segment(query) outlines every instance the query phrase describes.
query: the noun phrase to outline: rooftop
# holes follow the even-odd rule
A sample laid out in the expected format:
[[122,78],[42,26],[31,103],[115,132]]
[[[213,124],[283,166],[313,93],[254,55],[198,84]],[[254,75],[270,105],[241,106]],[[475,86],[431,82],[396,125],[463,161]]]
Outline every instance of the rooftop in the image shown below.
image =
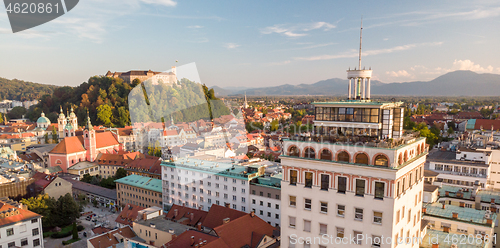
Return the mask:
[[[426,234],[422,242],[419,247],[422,248],[432,248],[432,243],[437,241],[438,244],[439,244],[439,248],[452,248],[453,242],[451,242],[451,237],[449,236],[454,235],[446,232],[445,232],[429,229],[428,229]],[[474,242],[464,242],[467,244],[460,244],[459,248],[482,248],[487,246],[483,243],[479,244],[478,244]],[[436,239],[437,236],[437,240]]]
[[119,179],[115,180],[115,183],[120,183],[132,186],[161,193],[162,191],[162,180],[133,174]]
[[[439,193],[441,197],[446,197],[446,192],[448,192],[448,197],[469,200],[475,200],[475,197],[472,196],[472,189],[457,187],[458,186],[445,185],[441,185],[443,186],[439,189]],[[494,199],[495,204],[500,204],[500,192],[491,190],[478,190],[476,194],[476,197],[481,197],[481,202],[491,203],[491,199]],[[457,195],[458,192],[461,192],[462,196]]]
[[[473,208],[469,208],[461,207],[453,205],[445,205],[444,209],[442,208],[443,204],[437,202],[425,205],[426,211],[425,216],[433,216],[441,218],[459,221],[477,225],[486,226],[492,226],[492,224],[487,224],[487,219],[485,218],[486,210],[477,210]],[[496,214],[491,214],[491,218],[493,223],[495,223],[497,216]],[[458,213],[458,216],[455,220],[453,217],[453,213]]]
[[172,162],[168,161],[163,161],[161,165],[175,168],[176,167],[181,167],[185,169],[197,171],[219,175],[227,177],[232,177],[240,179],[247,179],[252,178],[258,176],[258,173],[249,174],[246,167],[227,162],[210,161],[206,161],[197,159],[189,158],[181,158],[176,161]]
[[70,170],[80,170],[89,168],[93,167],[98,166],[98,164],[94,162],[83,161],[79,162],[67,169]]
[[315,102],[311,104],[316,105],[344,105],[363,106],[399,106],[404,103],[402,102],[383,102],[367,100],[341,100],[343,101],[331,102]]
[[488,167],[489,165],[484,162],[477,161],[463,160],[457,160],[456,157],[456,153],[452,151],[445,151],[437,150],[437,151],[430,153],[427,159],[427,161],[434,162],[440,162],[458,164],[474,166],[483,167]]
[[71,179],[64,179],[67,181],[71,183],[72,183],[73,189],[77,189],[83,191],[88,192],[92,194],[97,195],[113,200],[117,201],[117,195],[116,190],[114,190],[87,183]]
[[138,224],[145,226],[149,226],[154,225],[154,228],[161,231],[168,232],[174,234],[179,235],[184,232],[191,229],[194,229],[194,227],[189,226],[179,223],[165,219],[165,215],[160,215],[160,216],[145,220],[141,219],[134,222]]

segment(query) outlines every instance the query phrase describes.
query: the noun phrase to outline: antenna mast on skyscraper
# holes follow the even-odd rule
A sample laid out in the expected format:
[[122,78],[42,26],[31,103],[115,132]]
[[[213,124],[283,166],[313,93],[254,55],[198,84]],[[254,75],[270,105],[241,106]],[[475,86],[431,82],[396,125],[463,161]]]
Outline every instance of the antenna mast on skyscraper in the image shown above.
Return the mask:
[[362,25],[362,18],[361,16],[361,21],[360,36],[360,41],[359,56],[359,68],[357,69],[361,70],[361,57],[362,51],[361,53],[362,47],[362,28],[363,30]]

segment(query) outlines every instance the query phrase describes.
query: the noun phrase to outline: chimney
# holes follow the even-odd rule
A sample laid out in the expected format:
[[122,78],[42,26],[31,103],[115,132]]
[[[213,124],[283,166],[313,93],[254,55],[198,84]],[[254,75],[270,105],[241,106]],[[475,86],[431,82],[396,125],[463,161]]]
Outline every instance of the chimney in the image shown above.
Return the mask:
[[195,242],[195,237],[193,236],[191,236],[191,240],[190,245],[193,246]]
[[459,207],[463,207],[461,208],[465,207],[465,203],[464,202],[460,202],[459,205]]
[[452,214],[452,218],[455,219],[459,218],[458,217],[458,213],[454,212]]
[[251,211],[250,216],[253,218],[255,215],[255,211]]
[[439,248],[439,244],[432,244],[432,248]]
[[491,203],[494,204],[495,203],[495,199],[493,198],[491,198]]
[[143,220],[147,220],[147,214],[145,211],[142,216]]
[[191,213],[190,216],[190,217],[191,222],[194,218],[194,213]]
[[497,211],[496,205],[492,205],[490,208],[490,210],[492,213],[496,213]]
[[449,196],[449,191],[445,191],[445,196]]
[[225,203],[225,207],[228,208],[230,208],[230,203]]
[[445,209],[445,205],[446,206],[443,202],[442,207],[442,209]]
[[200,231],[201,231],[202,227],[202,226],[201,222],[198,222],[197,225],[197,230]]
[[422,213],[424,213],[425,215],[426,211],[426,207],[423,207],[422,209]]
[[221,224],[226,224],[230,222],[230,218],[228,217],[223,219],[223,223]]

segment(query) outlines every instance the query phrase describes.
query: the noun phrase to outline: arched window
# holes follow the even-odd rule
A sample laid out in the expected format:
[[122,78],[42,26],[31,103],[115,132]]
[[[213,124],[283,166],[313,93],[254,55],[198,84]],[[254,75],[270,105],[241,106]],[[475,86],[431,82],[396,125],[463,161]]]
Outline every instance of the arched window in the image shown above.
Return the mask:
[[387,167],[388,165],[388,160],[386,156],[384,155],[377,155],[375,158],[375,164],[373,165],[379,166],[383,166]]
[[368,157],[367,155],[363,153],[360,153],[356,155],[355,159],[355,163],[362,164],[369,164],[368,161]]
[[403,164],[403,158],[401,152],[398,157],[398,161],[399,165]]
[[418,156],[421,152],[420,149],[420,145],[417,145],[417,154]]
[[299,155],[299,151],[297,147],[295,146],[291,146],[289,149],[288,156],[293,156],[298,157]]
[[408,161],[408,153],[409,152],[405,151],[404,156],[404,162]]
[[304,157],[307,158],[315,158],[315,150],[312,148],[306,148],[304,153]]
[[332,153],[327,149],[323,149],[321,152],[320,157],[321,159],[326,160],[332,160]]
[[346,162],[350,162],[350,157],[349,153],[345,152],[347,151],[343,151],[339,153],[338,156],[337,160],[340,161]]

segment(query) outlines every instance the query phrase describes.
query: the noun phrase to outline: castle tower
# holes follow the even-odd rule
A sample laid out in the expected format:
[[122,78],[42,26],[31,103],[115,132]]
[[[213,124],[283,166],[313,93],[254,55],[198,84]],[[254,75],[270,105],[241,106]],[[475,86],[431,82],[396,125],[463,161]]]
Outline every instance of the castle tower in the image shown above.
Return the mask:
[[67,120],[63,112],[63,110],[61,106],[60,108],[60,113],[58,119],[58,135],[59,139],[63,139],[64,137],[64,129],[66,125],[67,121]]
[[86,157],[87,161],[93,162],[97,155],[96,152],[96,148],[95,131],[93,128],[88,112],[87,113],[87,122],[84,129],[83,133],[84,145],[85,150],[86,149],[87,153]]

